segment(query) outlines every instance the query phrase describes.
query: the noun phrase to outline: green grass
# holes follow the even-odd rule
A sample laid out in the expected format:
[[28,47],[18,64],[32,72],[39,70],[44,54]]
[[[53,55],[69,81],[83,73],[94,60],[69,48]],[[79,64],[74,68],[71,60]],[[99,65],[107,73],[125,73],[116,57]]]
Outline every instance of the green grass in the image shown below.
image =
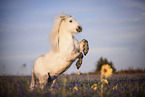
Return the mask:
[[[54,85],[53,90],[50,90],[48,86],[46,86],[44,90],[36,89],[32,92],[29,92],[29,88],[31,77],[29,76],[0,76],[0,97],[100,97],[100,76],[98,75],[61,75],[57,80],[55,84]],[[110,78],[108,80],[109,83],[104,85],[104,97],[145,97],[145,75],[143,74],[131,74],[127,75],[114,75]],[[97,84],[97,90],[94,90],[90,87],[94,84]],[[117,84],[117,88],[113,88],[116,86]],[[76,87],[77,89],[73,88]]]

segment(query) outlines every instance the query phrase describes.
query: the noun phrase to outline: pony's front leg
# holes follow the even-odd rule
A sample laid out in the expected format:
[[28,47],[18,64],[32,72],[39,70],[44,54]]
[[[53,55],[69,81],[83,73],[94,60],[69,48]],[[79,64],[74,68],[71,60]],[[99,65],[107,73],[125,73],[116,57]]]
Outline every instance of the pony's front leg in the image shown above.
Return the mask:
[[76,64],[77,68],[78,69],[79,69],[82,63],[83,56],[82,51],[78,57],[78,60]]
[[84,39],[79,43],[80,47],[80,52],[84,51],[83,52],[85,56],[88,52],[89,50],[89,48],[88,41]]
[[80,47],[80,52],[81,52],[79,56],[78,55],[78,60],[76,64],[77,68],[78,69],[79,69],[82,63],[83,57],[82,51],[83,52],[85,56],[87,54],[89,49],[88,42],[88,41],[84,39],[79,43]]

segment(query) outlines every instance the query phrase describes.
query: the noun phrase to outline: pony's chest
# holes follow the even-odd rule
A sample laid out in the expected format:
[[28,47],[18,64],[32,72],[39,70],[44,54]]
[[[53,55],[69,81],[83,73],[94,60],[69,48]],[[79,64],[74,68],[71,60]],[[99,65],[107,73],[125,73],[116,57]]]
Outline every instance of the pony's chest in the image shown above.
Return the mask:
[[80,50],[79,43],[76,41],[72,41],[70,44],[70,46],[69,44],[65,51],[66,52],[71,53],[69,54],[74,53],[80,52]]
[[80,48],[79,43],[76,39],[73,39],[73,52],[75,53],[80,52]]

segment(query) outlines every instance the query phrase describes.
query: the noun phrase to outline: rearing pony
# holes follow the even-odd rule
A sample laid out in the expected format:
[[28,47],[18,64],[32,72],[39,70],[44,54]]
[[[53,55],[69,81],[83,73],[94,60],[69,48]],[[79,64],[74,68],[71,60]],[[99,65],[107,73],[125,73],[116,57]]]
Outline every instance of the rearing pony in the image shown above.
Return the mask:
[[[49,52],[42,56],[41,56],[35,61],[32,72],[32,77],[30,86],[30,90],[33,90],[36,86],[40,85],[40,88],[43,89],[47,82],[53,82],[51,83],[51,87],[52,87],[57,77],[68,69],[74,61],[78,58],[78,60],[76,64],[77,68],[78,69],[79,69],[82,63],[83,55],[85,55],[87,54],[89,49],[88,45],[88,41],[84,39],[79,43],[75,37],[74,38],[73,33],[78,33],[82,31],[82,27],[78,24],[74,18],[68,15],[62,14],[64,15],[58,16],[60,17],[56,19],[56,23],[53,28],[52,31],[49,36],[50,41],[52,48]],[[37,80],[37,84],[36,82]]]

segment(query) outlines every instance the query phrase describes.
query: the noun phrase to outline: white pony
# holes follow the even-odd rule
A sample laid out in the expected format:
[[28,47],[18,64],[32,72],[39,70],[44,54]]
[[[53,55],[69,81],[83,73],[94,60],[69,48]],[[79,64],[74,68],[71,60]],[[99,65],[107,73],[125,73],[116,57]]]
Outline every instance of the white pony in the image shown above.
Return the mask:
[[78,24],[74,18],[68,15],[62,14],[64,15],[58,16],[60,17],[56,19],[57,21],[53,28],[51,33],[50,34],[50,41],[52,48],[49,52],[42,56],[41,56],[35,61],[32,72],[32,77],[30,86],[30,90],[31,90],[35,89],[33,88],[39,85],[41,89],[43,89],[47,82],[53,82],[51,83],[51,87],[52,87],[57,77],[68,69],[74,61],[78,58],[78,60],[76,64],[78,70],[82,64],[83,54],[85,55],[87,54],[89,49],[88,45],[88,41],[84,39],[79,43],[75,37],[74,38],[73,33],[78,33],[82,31],[82,27]]

